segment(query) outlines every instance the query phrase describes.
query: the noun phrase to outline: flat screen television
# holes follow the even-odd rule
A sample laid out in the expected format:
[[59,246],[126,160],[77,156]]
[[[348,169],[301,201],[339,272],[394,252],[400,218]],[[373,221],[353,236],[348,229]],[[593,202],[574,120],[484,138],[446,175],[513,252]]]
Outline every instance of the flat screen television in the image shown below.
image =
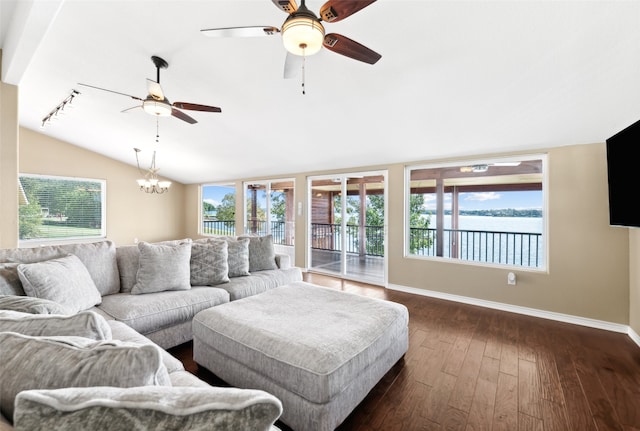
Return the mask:
[[607,139],[606,144],[610,226],[640,227],[640,212],[637,208],[637,198],[640,185],[640,174],[636,152],[640,146],[640,120],[631,125]]

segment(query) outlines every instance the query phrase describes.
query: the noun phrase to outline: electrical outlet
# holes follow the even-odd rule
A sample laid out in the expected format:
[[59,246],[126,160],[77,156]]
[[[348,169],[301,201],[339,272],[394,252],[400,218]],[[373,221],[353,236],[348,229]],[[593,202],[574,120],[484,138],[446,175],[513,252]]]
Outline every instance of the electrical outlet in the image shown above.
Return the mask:
[[508,285],[516,285],[516,277],[515,273],[511,272],[509,272],[507,276],[507,279]]

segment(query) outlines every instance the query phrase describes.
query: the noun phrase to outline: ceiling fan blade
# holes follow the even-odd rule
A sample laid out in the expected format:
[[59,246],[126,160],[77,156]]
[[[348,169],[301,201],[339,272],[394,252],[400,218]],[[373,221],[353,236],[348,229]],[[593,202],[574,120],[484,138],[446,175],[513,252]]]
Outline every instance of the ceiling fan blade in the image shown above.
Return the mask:
[[325,36],[323,43],[324,47],[339,54],[370,64],[375,64],[381,57],[381,55],[359,43],[342,35],[331,33]]
[[162,88],[159,83],[150,79],[147,79],[147,86],[148,94],[154,98],[156,100],[164,100],[165,98]]
[[276,7],[289,14],[296,11],[298,8],[297,4],[295,0],[272,0],[272,1]]
[[320,10],[320,19],[327,22],[336,22],[342,20],[366,7],[376,0],[329,0],[324,4]]
[[80,83],[77,84],[79,85],[100,90],[109,92],[129,97],[133,99],[142,101],[143,99],[140,98],[135,96],[115,91],[106,89],[105,88],[97,87],[92,85]]
[[174,102],[171,106],[182,109],[199,111],[210,112],[222,112],[221,108],[217,107],[210,106],[190,103],[186,102]]
[[172,110],[171,115],[182,120],[191,124],[194,124],[198,122],[193,118],[179,110],[175,108],[172,108]]
[[271,26],[247,26],[243,27],[237,27],[219,28],[205,29],[201,30],[201,33],[210,37],[255,37],[268,36],[281,32],[278,28]]
[[124,113],[134,109],[141,108],[142,108],[142,105],[137,105],[123,110],[120,112]]
[[284,71],[283,75],[284,79],[289,79],[297,77],[300,73],[302,69],[303,57],[287,52],[285,60]]

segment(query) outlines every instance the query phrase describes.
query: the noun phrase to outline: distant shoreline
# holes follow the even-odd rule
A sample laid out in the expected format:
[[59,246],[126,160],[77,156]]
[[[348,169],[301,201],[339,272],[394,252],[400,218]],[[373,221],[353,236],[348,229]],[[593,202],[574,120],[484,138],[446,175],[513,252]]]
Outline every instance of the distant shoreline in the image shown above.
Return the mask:
[[[542,209],[491,209],[489,210],[460,210],[458,215],[465,216],[477,216],[500,217],[517,217],[538,218],[542,218]],[[451,215],[451,210],[445,210],[444,215]],[[434,215],[431,211],[424,215]]]

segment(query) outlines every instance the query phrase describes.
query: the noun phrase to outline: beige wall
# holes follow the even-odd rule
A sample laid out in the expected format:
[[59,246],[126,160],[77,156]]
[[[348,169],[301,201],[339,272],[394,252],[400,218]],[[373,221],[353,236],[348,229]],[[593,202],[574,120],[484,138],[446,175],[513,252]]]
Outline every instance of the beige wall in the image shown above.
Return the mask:
[[132,244],[135,238],[146,241],[155,241],[185,237],[185,186],[174,181],[169,192],[161,195],[144,193],[139,190],[135,181],[140,175],[136,167],[114,160],[46,136],[31,130],[20,128],[20,160],[19,167],[20,173],[44,174],[86,178],[107,179],[107,221],[107,238],[119,245]]
[[[400,285],[416,287],[469,297],[623,324],[628,324],[629,279],[628,242],[628,229],[610,227],[608,223],[608,207],[605,144],[594,144],[558,148],[548,151],[548,243],[549,263],[547,273],[515,270],[518,285],[508,286],[506,280],[509,270],[407,258],[402,257],[401,199],[395,193],[391,197],[389,282]],[[398,184],[402,179],[402,169],[393,168],[389,184]]]
[[[349,171],[361,171],[387,169],[389,186],[389,269],[388,284],[428,290],[588,318],[627,325],[630,317],[629,266],[629,233],[627,228],[610,227],[608,223],[608,209],[605,144],[592,144],[556,148],[548,151],[548,208],[549,265],[545,273],[528,270],[513,270],[517,276],[517,286],[508,286],[506,280],[509,269],[456,263],[452,261],[432,260],[404,257],[403,247],[404,203],[404,165],[398,164],[387,166],[353,168]],[[306,214],[296,217],[296,264],[304,267],[305,257]],[[296,178],[296,202],[306,202],[306,176],[345,172],[343,171],[315,172],[279,176]],[[198,187],[190,184],[186,206],[188,224],[197,224]],[[238,193],[242,191],[242,181],[236,181]],[[634,299],[632,294],[630,299],[637,303],[638,287]],[[639,312],[636,306],[635,319],[640,320]]]
[[[18,87],[0,82],[0,247],[13,247],[17,244],[18,236],[18,225],[16,216],[18,209],[18,202],[17,198],[18,186],[17,176],[18,164]],[[2,53],[0,49],[0,66],[2,63]]]

